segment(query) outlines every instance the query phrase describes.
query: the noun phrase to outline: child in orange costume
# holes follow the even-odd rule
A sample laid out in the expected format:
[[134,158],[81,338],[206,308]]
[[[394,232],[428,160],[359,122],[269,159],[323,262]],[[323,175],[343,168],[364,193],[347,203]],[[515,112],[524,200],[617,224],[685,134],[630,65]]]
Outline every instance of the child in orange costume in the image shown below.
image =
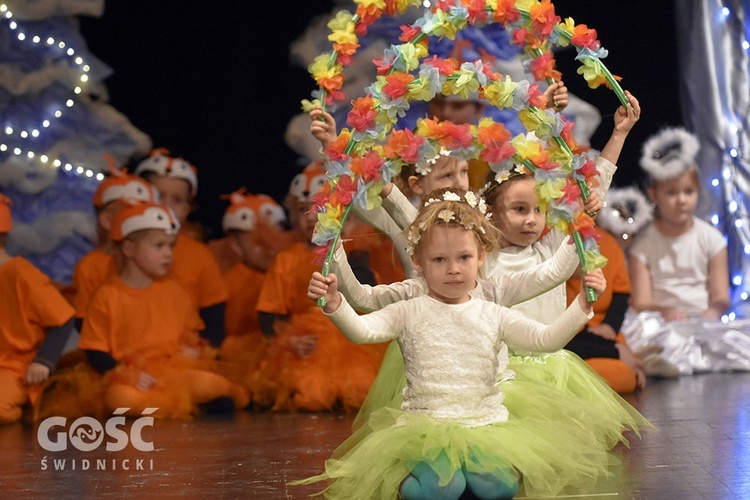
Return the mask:
[[49,376],[72,330],[74,323],[74,311],[46,276],[22,257],[10,257],[5,247],[12,224],[8,198],[0,194],[0,298],[0,387],[0,423],[11,423],[21,420],[23,406],[28,403],[35,404],[40,394],[41,385]]
[[[175,280],[187,291],[206,326],[201,335],[208,340],[213,347],[219,347],[225,335],[225,303],[227,295],[218,264],[212,253],[205,244],[185,235],[181,231],[174,246],[174,262],[168,276]],[[181,227],[185,227],[197,192],[198,182],[195,168],[185,160],[169,156],[168,150],[158,149],[152,152],[150,156],[139,163],[135,170],[136,174],[141,176],[154,185],[160,194],[162,203],[172,209],[179,220]]]
[[353,410],[361,405],[377,373],[384,351],[384,346],[352,346],[305,294],[310,274],[319,269],[310,239],[318,216],[311,212],[312,196],[320,185],[317,181],[324,180],[325,171],[321,163],[313,163],[306,168],[302,176],[297,176],[290,187],[290,204],[294,210],[291,216],[296,218],[296,228],[306,239],[306,243],[298,243],[278,254],[268,271],[257,305],[261,328],[266,335],[273,335],[268,353],[260,368],[254,387],[254,401],[260,405],[271,406],[277,410],[298,410],[317,411],[330,410],[339,403],[346,410]]
[[159,408],[157,415],[163,417],[188,416],[196,404],[207,403],[222,398],[231,398],[238,409],[249,404],[246,391],[219,375],[190,367],[191,361],[183,357],[192,355],[192,350],[184,348],[183,341],[202,328],[203,324],[186,292],[176,283],[166,278],[172,261],[172,251],[179,225],[169,209],[152,203],[127,204],[117,212],[113,220],[111,238],[119,244],[123,263],[120,275],[100,286],[90,302],[79,345],[80,349],[85,350],[90,364],[102,373],[111,372],[104,397],[108,409],[129,408],[127,415],[138,415],[147,407]]
[[137,176],[130,175],[123,170],[119,170],[112,168],[109,176],[102,181],[94,194],[93,203],[97,218],[98,246],[82,258],[77,263],[73,273],[74,304],[77,320],[83,320],[89,301],[98,287],[109,278],[117,274],[116,246],[109,236],[113,215],[122,205],[121,200],[129,199],[150,202],[158,202],[158,194],[153,186]]
[[229,378],[249,388],[260,361],[266,353],[267,342],[260,328],[256,306],[265,278],[265,274],[277,252],[270,242],[283,231],[283,224],[286,219],[282,207],[267,195],[245,195],[243,189],[228,195],[231,205],[224,214],[222,224],[227,244],[231,245],[233,253],[240,256],[241,260],[222,273],[228,292],[226,307],[226,336],[220,348],[220,371]]
[[[579,355],[601,376],[607,381],[612,389],[621,394],[633,393],[637,388],[645,388],[646,380],[641,361],[630,349],[619,331],[625,316],[631,291],[630,281],[624,253],[614,236],[600,227],[595,227],[596,232],[601,238],[598,242],[601,254],[609,260],[603,270],[608,286],[593,305],[594,316],[580,332],[570,342],[565,348]],[[576,298],[581,285],[580,273],[574,273],[566,284],[567,300],[569,305]]]

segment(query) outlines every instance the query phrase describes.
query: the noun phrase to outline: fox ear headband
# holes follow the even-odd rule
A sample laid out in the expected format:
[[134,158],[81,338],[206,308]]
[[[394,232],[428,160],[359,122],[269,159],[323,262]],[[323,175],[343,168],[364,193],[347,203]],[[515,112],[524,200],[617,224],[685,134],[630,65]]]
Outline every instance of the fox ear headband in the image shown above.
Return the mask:
[[697,167],[695,162],[699,147],[699,143],[696,137],[683,128],[666,128],[647,140],[643,147],[640,165],[654,180],[664,181],[678,177],[692,167]]

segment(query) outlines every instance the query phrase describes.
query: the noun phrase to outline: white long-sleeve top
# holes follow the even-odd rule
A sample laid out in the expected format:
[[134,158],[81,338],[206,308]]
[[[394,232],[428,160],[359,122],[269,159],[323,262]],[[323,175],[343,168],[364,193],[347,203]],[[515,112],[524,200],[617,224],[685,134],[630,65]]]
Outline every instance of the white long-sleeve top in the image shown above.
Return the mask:
[[[488,255],[482,268],[483,275],[489,279],[494,278],[499,278],[507,274],[517,273],[541,264],[553,258],[558,252],[561,247],[571,247],[574,251],[574,245],[568,244],[570,240],[557,231],[553,230],[532,245],[527,247],[511,246],[492,253]],[[567,300],[564,281],[569,277],[577,266],[574,266],[569,275],[558,285],[549,290],[527,301],[511,306],[515,310],[521,312],[528,317],[545,324],[551,324],[566,307]],[[602,201],[611,184],[612,178],[617,167],[607,160],[599,157],[596,164],[597,168],[600,173],[598,194]]]
[[[337,310],[328,316],[348,339],[356,343],[379,343],[397,339],[404,357],[407,384],[401,409],[408,412],[424,413],[435,419],[453,422],[472,427],[507,421],[508,412],[502,403],[504,398],[501,388],[495,381],[499,363],[507,362],[507,345],[513,348],[541,352],[554,351],[564,346],[592,316],[584,313],[576,301],[550,325],[544,325],[527,318],[522,314],[490,302],[474,298],[462,304],[446,304],[426,295],[392,304],[379,311],[360,317],[344,299]],[[505,352],[505,360],[498,359],[501,352]]]

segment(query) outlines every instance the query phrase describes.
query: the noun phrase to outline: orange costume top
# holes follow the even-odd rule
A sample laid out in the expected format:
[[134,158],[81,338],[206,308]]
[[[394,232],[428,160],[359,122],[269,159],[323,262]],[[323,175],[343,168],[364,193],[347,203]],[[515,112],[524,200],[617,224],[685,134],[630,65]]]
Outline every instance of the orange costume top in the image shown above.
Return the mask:
[[228,294],[225,313],[225,326],[227,336],[241,335],[260,330],[256,305],[265,280],[265,273],[252,269],[240,262],[229,268],[223,275]]
[[77,318],[84,318],[91,298],[99,287],[105,282],[118,274],[117,264],[115,258],[111,255],[97,248],[93,250],[80,259],[74,270],[72,283],[75,292],[74,303]]
[[278,254],[266,274],[266,279],[262,288],[256,307],[257,311],[280,315],[290,315],[313,311],[320,311],[315,302],[308,298],[306,294],[310,279],[314,271],[319,271],[320,266],[313,262],[314,253],[302,243],[296,243],[288,249]]
[[195,305],[200,309],[219,304],[227,300],[227,293],[219,266],[213,254],[206,244],[190,238],[180,233],[173,250],[173,263],[168,276],[180,284],[188,294]]
[[[631,285],[624,253],[614,236],[599,227],[595,227],[596,233],[602,237],[598,242],[601,254],[609,260],[603,270],[604,275],[607,281],[607,286],[605,290],[593,305],[594,316],[587,324],[591,326],[597,326],[602,323],[611,305],[614,293],[631,294]],[[567,282],[566,287],[568,305],[574,300],[580,291],[581,281],[579,273],[575,273]]]
[[194,335],[196,331],[202,330],[204,326],[187,293],[176,283],[170,280],[160,280],[143,289],[135,289],[128,286],[116,276],[100,286],[90,301],[87,317],[83,325],[79,343],[79,349],[106,352],[119,362],[129,356],[137,356],[143,359],[160,359],[172,357],[177,354],[182,339]]
[[74,311],[48,277],[26,260],[20,257],[14,257],[0,267],[0,343],[0,369],[8,370],[23,378],[29,365],[34,359],[38,350],[45,338],[45,329],[62,326],[73,317]]

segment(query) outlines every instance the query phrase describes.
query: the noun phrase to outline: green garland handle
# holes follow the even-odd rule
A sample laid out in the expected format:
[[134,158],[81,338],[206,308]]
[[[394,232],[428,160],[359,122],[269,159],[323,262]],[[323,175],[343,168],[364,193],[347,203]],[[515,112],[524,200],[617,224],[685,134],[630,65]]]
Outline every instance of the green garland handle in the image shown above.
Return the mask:
[[[345,209],[342,215],[341,220],[340,227],[331,243],[331,245],[324,260],[321,272],[322,276],[328,276],[331,270],[334,254],[338,245],[343,228],[347,218],[354,204],[350,203]],[[318,298],[317,301],[317,305],[321,307],[325,306],[327,302],[325,296]]]

